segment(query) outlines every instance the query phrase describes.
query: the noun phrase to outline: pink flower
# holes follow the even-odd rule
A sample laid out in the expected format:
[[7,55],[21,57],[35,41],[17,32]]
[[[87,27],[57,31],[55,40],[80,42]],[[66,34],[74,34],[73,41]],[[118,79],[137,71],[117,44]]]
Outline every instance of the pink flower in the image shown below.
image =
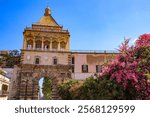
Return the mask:
[[138,40],[136,40],[136,45],[138,48],[142,46],[150,46],[150,34],[144,34],[140,36]]
[[[148,71],[150,71],[150,65],[149,67],[150,61],[147,61],[147,59],[143,58],[143,54],[145,54],[145,50],[143,48],[142,50],[144,52],[141,52],[141,51],[140,49],[144,47],[145,48],[150,49],[150,34],[143,34],[145,35],[141,35],[136,42],[135,46],[128,47],[130,46],[128,44],[129,40],[126,40],[120,47],[119,51],[123,54],[119,54],[114,61],[111,62],[105,69],[102,75],[109,75],[110,77],[111,78],[117,80],[115,81],[125,89],[123,90],[131,90],[127,88],[131,87],[128,85],[130,85],[136,89],[137,100],[138,99],[143,99],[143,94],[146,98],[150,97],[150,85],[147,81],[145,74]],[[145,57],[149,57],[150,55],[146,55]],[[140,50],[141,53],[139,53],[139,49]],[[146,89],[148,90],[145,90]]]

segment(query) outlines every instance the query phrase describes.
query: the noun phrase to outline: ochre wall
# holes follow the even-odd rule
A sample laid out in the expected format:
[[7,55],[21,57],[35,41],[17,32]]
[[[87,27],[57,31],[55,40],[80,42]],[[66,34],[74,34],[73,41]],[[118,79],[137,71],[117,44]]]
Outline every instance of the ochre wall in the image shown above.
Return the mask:
[[[75,59],[74,72],[72,75],[72,78],[78,79],[82,79],[81,80],[91,76],[92,74],[93,76],[96,72],[96,65],[102,65],[112,59],[115,59],[113,58],[117,55],[110,53],[111,54],[107,53],[95,53],[97,54],[93,53],[74,53],[73,55]],[[82,65],[85,65],[83,64],[88,65],[88,73],[82,73]]]
[[[64,65],[68,65],[68,53],[64,53],[54,52],[55,53],[50,52],[46,52],[42,51],[44,52],[38,52],[34,51],[30,52],[32,51],[28,51],[24,52],[23,64],[35,64],[35,57],[40,57],[40,65],[53,65],[53,59],[55,56],[58,60],[58,64]],[[28,58],[30,55],[30,61]]]

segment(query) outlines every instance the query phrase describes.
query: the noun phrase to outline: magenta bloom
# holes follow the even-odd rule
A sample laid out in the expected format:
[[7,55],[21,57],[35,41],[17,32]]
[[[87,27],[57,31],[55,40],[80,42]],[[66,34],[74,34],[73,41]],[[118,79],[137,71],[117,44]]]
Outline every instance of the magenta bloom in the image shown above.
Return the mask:
[[120,46],[120,50],[119,48],[121,54],[118,55],[114,61],[107,66],[106,67],[102,75],[102,76],[107,75],[109,75],[111,79],[115,79],[118,84],[122,86],[122,87],[126,93],[132,96],[135,96],[135,99],[150,99],[150,85],[148,82],[148,78],[146,74],[150,74],[150,34],[144,34],[139,37],[135,43],[135,45],[131,47],[128,44],[129,40],[125,40],[125,42]]

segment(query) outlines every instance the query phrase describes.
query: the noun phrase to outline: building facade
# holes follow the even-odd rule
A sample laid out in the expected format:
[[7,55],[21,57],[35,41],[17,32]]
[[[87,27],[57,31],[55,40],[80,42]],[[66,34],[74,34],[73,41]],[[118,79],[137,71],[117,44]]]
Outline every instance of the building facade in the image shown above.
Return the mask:
[[25,27],[24,33],[24,37],[22,53],[22,63],[24,64],[28,64],[49,65],[71,65],[72,67],[72,78],[77,79],[84,79],[96,73],[101,73],[103,64],[112,59],[115,57],[116,53],[112,52],[102,51],[71,51],[70,48],[70,34],[68,30],[64,30],[63,27],[58,25],[58,24],[51,15],[51,13],[50,8],[46,8],[45,11],[44,15],[37,23],[32,25],[32,27],[26,28]]
[[8,98],[9,91],[9,87],[10,79],[6,76],[7,72],[0,68],[0,100],[7,100]]
[[115,57],[117,53],[104,51],[70,51],[70,34],[68,30],[66,30],[55,21],[51,14],[51,10],[48,6],[45,10],[44,16],[35,24],[32,24],[32,27],[26,27],[23,33],[24,38],[23,41],[23,47],[21,50],[21,65],[15,66],[13,74],[13,78],[11,80],[9,99],[19,99],[23,100],[30,99],[28,100],[38,99],[39,95],[39,80],[44,77],[52,78],[52,99],[61,99],[58,94],[58,86],[63,83],[65,79],[74,79],[83,80],[91,76],[101,73],[103,69],[103,65],[107,62],[111,60]]

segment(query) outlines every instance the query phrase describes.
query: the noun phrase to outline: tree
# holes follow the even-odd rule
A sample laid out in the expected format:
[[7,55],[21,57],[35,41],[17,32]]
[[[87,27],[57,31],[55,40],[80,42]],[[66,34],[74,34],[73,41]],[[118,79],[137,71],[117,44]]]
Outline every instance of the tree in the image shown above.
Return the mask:
[[13,50],[9,52],[10,53],[5,56],[6,63],[6,67],[11,68],[15,67],[13,66],[16,65],[20,64],[20,60],[21,56],[18,50]]
[[44,95],[44,99],[49,100],[53,97],[51,97],[52,91],[52,80],[49,78],[45,77],[43,81],[42,92]]
[[0,58],[0,66],[2,66],[3,62],[3,60],[4,59]]
[[112,79],[116,80],[117,83],[123,88],[124,94],[124,98],[127,99],[150,99],[150,85],[148,81],[149,76],[150,72],[150,34],[144,34],[139,37],[136,42],[135,45],[130,47],[128,44],[129,40],[125,40],[125,42],[120,46],[120,50],[121,54],[117,56],[117,58],[110,64],[107,67],[104,71],[101,77],[102,78],[106,75],[107,75]]

